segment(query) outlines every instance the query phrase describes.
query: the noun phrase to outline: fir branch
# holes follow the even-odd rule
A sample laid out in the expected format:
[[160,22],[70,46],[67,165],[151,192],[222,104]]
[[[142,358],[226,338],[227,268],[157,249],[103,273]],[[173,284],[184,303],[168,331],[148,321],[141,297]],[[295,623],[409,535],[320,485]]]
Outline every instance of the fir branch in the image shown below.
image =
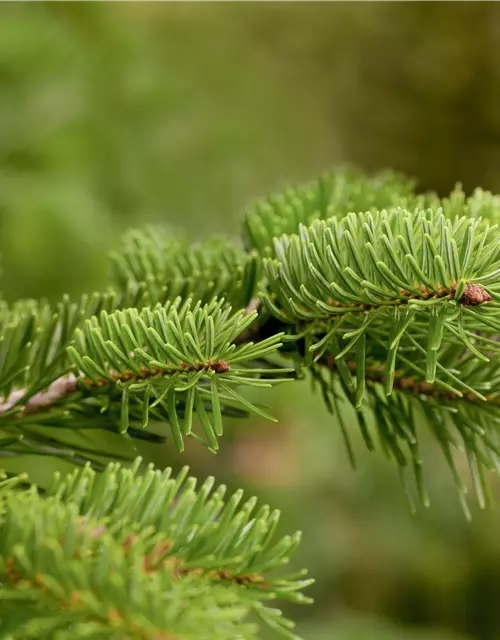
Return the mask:
[[[102,413],[107,417],[106,429],[114,425],[117,432],[129,431],[135,437],[143,437],[137,429],[144,429],[149,422],[168,420],[176,446],[182,451],[185,437],[192,436],[200,440],[213,450],[218,449],[218,439],[222,433],[222,416],[229,413],[255,411],[268,418],[267,413],[244,398],[237,388],[244,386],[267,387],[286,380],[287,370],[281,366],[276,372],[265,365],[267,356],[277,351],[281,345],[279,333],[255,344],[243,343],[239,339],[255,321],[258,313],[241,310],[234,313],[224,301],[215,299],[205,306],[178,298],[174,301],[145,308],[140,312],[133,308],[109,313],[104,309],[90,319],[81,318],[73,332],[67,331],[67,354],[56,371],[60,374],[41,390],[28,386],[23,389],[13,388],[0,407],[0,427],[19,432],[26,446],[30,438],[41,439],[41,435],[23,432],[22,426],[57,426],[75,428],[77,411],[97,425],[102,425]],[[53,351],[53,345],[46,345],[28,342],[28,356],[41,350]],[[194,432],[192,424],[194,411],[201,419],[202,435]],[[19,451],[18,442],[15,438],[9,445],[9,452]]]
[[310,184],[287,189],[284,193],[276,194],[257,202],[246,214],[244,220],[244,237],[247,248],[253,248],[263,255],[272,254],[274,239],[283,235],[297,233],[300,223],[308,227],[316,220],[324,220],[335,216],[340,218],[351,212],[373,211],[395,206],[421,209],[436,201],[436,197],[415,195],[415,182],[404,175],[391,172],[383,172],[374,176],[368,176],[354,169],[345,169],[326,173]]
[[[63,456],[81,465],[86,459],[103,470],[99,476],[88,466],[55,483],[43,496],[25,484],[14,491],[12,479],[0,486],[0,635],[12,639],[82,637],[148,640],[255,640],[257,629],[247,618],[255,616],[289,639],[297,640],[290,622],[266,602],[274,598],[307,603],[301,591],[311,582],[300,575],[278,575],[299,544],[300,534],[274,539],[280,513],[263,506],[256,511],[254,498],[241,504],[241,491],[224,500],[225,486],[214,489],[211,477],[198,490],[185,469],[175,479],[150,467],[140,477],[138,460],[131,470],[103,464],[106,457],[123,455],[101,451],[91,438],[75,441],[86,429],[105,429],[160,443],[164,438],[147,426],[167,421],[179,451],[190,435],[215,451],[223,431],[222,416],[253,411],[267,418],[268,414],[240,393],[240,387],[268,387],[309,371],[342,430],[350,458],[355,461],[350,431],[357,425],[369,450],[378,445],[402,470],[412,467],[420,500],[427,505],[418,432],[424,426],[432,431],[453,473],[465,509],[466,487],[455,465],[455,450],[466,453],[479,505],[488,504],[486,470],[500,471],[500,284],[500,239],[495,222],[500,221],[500,197],[478,190],[468,199],[458,187],[448,198],[415,194],[412,182],[394,174],[368,178],[356,172],[340,172],[258,204],[245,218],[247,253],[220,239],[194,247],[164,234],[132,231],[112,259],[115,290],[71,302],[67,297],[56,307],[24,300],[11,308],[0,302],[0,456],[28,453]],[[192,427],[195,414],[200,420],[200,434]]]
[[387,213],[351,214],[342,219],[316,223],[309,228],[302,226],[299,235],[287,236],[275,241],[276,259],[265,259],[268,292],[264,292],[263,301],[270,312],[284,322],[308,321],[349,312],[353,307],[360,309],[426,302],[422,309],[428,308],[438,298],[463,300],[468,304],[475,301],[472,291],[481,291],[483,303],[495,295],[499,267],[500,243],[495,227],[481,226],[479,220],[461,219],[452,224],[441,212],[417,212],[413,214],[402,209]]
[[[409,376],[408,371],[394,370],[394,378],[392,384],[393,389],[428,398],[457,401],[462,400],[475,403],[484,401],[474,393],[457,393],[449,390],[448,386],[442,387],[439,380],[434,383],[429,383],[415,376]],[[364,367],[364,376],[367,382],[386,386],[387,382],[387,378],[386,369],[383,364],[372,364]],[[337,363],[334,357],[330,356],[324,356],[318,360],[318,364],[322,365],[331,370],[338,371]],[[500,404],[500,392],[495,392],[484,396],[484,400],[489,403]],[[346,360],[345,363],[351,373],[356,376],[357,366],[355,361]]]
[[120,250],[110,253],[112,283],[120,289],[124,289],[132,283],[140,284],[148,291],[151,301],[155,302],[173,300],[178,297],[185,299],[190,297],[203,303],[208,303],[215,297],[224,297],[234,308],[242,308],[248,305],[255,293],[260,276],[260,261],[254,252],[245,252],[234,243],[222,238],[207,240],[198,245],[191,245],[186,241],[169,233],[166,229],[159,228],[147,230],[130,230],[122,239]]
[[149,467],[143,475],[138,475],[139,459],[132,470],[111,465],[99,476],[87,467],[63,480],[57,477],[42,499],[34,490],[18,493],[4,490],[0,518],[0,571],[2,582],[1,602],[3,631],[20,609],[31,613],[29,619],[17,628],[15,637],[50,638],[57,628],[61,638],[85,637],[92,628],[96,638],[138,638],[150,640],[162,637],[212,640],[255,637],[255,625],[244,622],[251,612],[278,628],[287,638],[295,638],[290,623],[264,604],[267,599],[279,597],[296,602],[308,601],[300,592],[311,581],[277,576],[274,570],[286,563],[298,544],[299,535],[273,540],[280,515],[263,506],[251,517],[256,505],[253,498],[239,506],[242,496],[240,491],[224,502],[224,486],[214,490],[214,480],[210,478],[195,492],[196,480],[187,477],[187,467],[174,479],[169,468],[162,473]]
[[[166,411],[178,449],[183,450],[183,436],[192,434],[192,415],[195,408],[200,412],[203,402],[210,401],[213,422],[201,411],[202,421],[208,446],[217,449],[217,437],[222,434],[221,409],[224,405],[249,408],[262,413],[239,395],[235,388],[244,385],[267,387],[285,379],[268,377],[260,382],[261,369],[252,366],[252,362],[277,351],[281,344],[279,334],[257,344],[236,345],[236,340],[255,320],[257,313],[247,314],[242,310],[231,315],[231,308],[216,299],[204,306],[179,299],[174,303],[145,309],[140,313],[133,309],[111,315],[102,314],[100,319],[87,322],[83,331],[76,332],[74,346],[68,347],[78,372],[82,372],[98,396],[108,389],[112,393],[121,392],[120,429],[127,431],[131,419],[132,397],[140,401],[143,421],[147,422],[150,409],[159,406]],[[180,416],[177,406],[180,402],[183,406]]]
[[[56,308],[26,300],[11,307],[0,305],[0,456],[32,451],[102,464],[102,457],[88,444],[74,445],[77,432],[92,429],[127,432],[129,436],[161,442],[164,437],[154,432],[154,424],[168,421],[175,444],[182,451],[185,437],[193,436],[215,451],[222,431],[222,416],[254,412],[270,417],[241,394],[239,387],[266,387],[292,377],[291,362],[298,378],[304,368],[319,376],[317,367],[335,361],[335,378],[341,380],[356,409],[373,406],[374,390],[381,395],[378,419],[397,408],[400,395],[429,403],[453,403],[467,439],[474,426],[468,412],[482,412],[480,420],[496,420],[495,406],[500,375],[495,363],[499,356],[500,312],[500,242],[497,228],[487,222],[500,220],[499,197],[478,190],[468,199],[458,188],[447,198],[415,195],[411,181],[394,174],[369,178],[356,172],[339,172],[260,204],[246,216],[246,242],[254,248],[247,254],[223,239],[192,246],[162,233],[130,232],[112,261],[116,290],[72,302],[66,297]],[[489,429],[480,422],[487,456],[494,450]],[[383,437],[386,446],[394,446],[389,429]],[[200,433],[193,429],[193,416],[200,418]],[[229,302],[215,298],[223,294]]]

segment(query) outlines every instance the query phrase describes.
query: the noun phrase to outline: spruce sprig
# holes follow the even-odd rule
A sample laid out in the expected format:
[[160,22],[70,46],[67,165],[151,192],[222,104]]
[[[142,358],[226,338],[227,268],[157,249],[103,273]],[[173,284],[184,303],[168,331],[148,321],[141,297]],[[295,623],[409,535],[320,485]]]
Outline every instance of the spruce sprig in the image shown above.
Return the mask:
[[[184,449],[183,438],[193,434],[193,412],[198,412],[208,447],[218,449],[218,437],[222,435],[222,408],[226,405],[233,408],[249,409],[267,417],[266,413],[241,395],[237,388],[242,386],[267,387],[288,379],[283,377],[272,377],[273,370],[256,367],[252,364],[277,351],[281,345],[280,333],[257,343],[236,344],[236,340],[254,323],[258,313],[245,313],[244,309],[233,314],[222,298],[203,305],[178,298],[175,302],[144,309],[140,312],[133,308],[109,314],[104,311],[97,317],[87,320],[83,328],[76,331],[74,344],[67,348],[75,366],[75,373],[83,377],[79,382],[93,397],[104,401],[103,410],[120,395],[120,431],[125,434],[131,422],[146,427],[150,419],[149,412],[156,407],[168,417],[175,443],[180,451]],[[286,374],[286,369],[277,369],[276,374]],[[205,407],[208,402],[211,419]],[[262,373],[266,374],[265,381],[260,378]]]
[[[420,446],[422,428],[431,430],[454,476],[465,511],[467,487],[456,467],[456,455],[466,455],[479,505],[489,504],[486,471],[500,471],[500,340],[500,199],[478,189],[468,198],[458,186],[447,198],[415,193],[412,181],[393,173],[369,178],[356,171],[327,174],[311,185],[290,190],[258,204],[244,219],[244,250],[220,239],[193,246],[166,233],[132,231],[112,258],[112,288],[74,300],[66,297],[56,306],[31,300],[0,307],[0,456],[31,454],[62,457],[85,467],[41,492],[24,477],[3,480],[0,522],[0,633],[7,638],[132,638],[152,640],[256,638],[257,628],[248,617],[256,616],[286,637],[293,638],[292,624],[267,602],[274,597],[304,603],[302,591],[310,582],[299,576],[279,576],[279,567],[287,563],[299,542],[299,534],[273,541],[279,514],[250,500],[240,506],[240,491],[224,501],[224,487],[214,490],[210,478],[198,490],[185,469],[177,478],[152,468],[105,466],[110,459],[128,461],[136,457],[102,444],[98,434],[109,431],[122,441],[144,440],[157,445],[165,444],[164,422],[180,452],[189,436],[217,451],[225,416],[255,413],[269,419],[268,411],[250,401],[246,392],[310,375],[342,432],[353,463],[352,429],[358,428],[368,449],[379,447],[398,465],[410,496],[428,505]],[[415,486],[407,482],[407,469],[412,468]]]
[[130,470],[112,463],[100,476],[87,467],[64,478],[57,476],[42,498],[34,487],[27,491],[12,491],[12,481],[3,481],[0,517],[1,637],[66,639],[73,638],[156,638],[217,640],[221,638],[256,639],[257,626],[251,619],[251,613],[281,632],[284,637],[293,638],[292,623],[266,602],[277,598],[298,603],[309,601],[301,592],[311,581],[299,576],[280,575],[280,569],[287,563],[297,547],[301,534],[276,538],[279,513],[263,506],[256,510],[256,501],[253,497],[243,503],[241,490],[224,501],[225,486],[214,487],[214,478],[209,478],[196,490],[196,479],[187,476],[187,467],[173,478],[170,469],[161,472],[150,467],[139,474],[139,459]]

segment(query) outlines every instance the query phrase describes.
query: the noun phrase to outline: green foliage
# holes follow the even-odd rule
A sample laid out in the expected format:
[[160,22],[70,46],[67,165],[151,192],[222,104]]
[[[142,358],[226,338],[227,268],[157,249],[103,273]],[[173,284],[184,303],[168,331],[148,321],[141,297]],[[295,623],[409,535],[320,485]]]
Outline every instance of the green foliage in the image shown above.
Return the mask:
[[[212,479],[195,492],[195,480],[170,480],[169,473],[105,466],[109,460],[134,459],[99,442],[93,434],[105,430],[131,442],[164,443],[167,427],[179,453],[190,438],[217,452],[226,416],[270,415],[246,393],[308,376],[320,391],[342,434],[353,463],[352,426],[356,424],[369,451],[378,445],[398,466],[406,486],[406,468],[411,466],[418,499],[427,506],[421,449],[422,427],[434,435],[452,472],[466,514],[466,487],[456,463],[457,451],[466,454],[480,507],[489,502],[485,470],[500,471],[500,369],[498,365],[500,322],[499,198],[477,189],[468,199],[458,186],[447,198],[413,194],[411,180],[389,174],[371,178],[341,171],[256,208],[246,217],[246,252],[221,239],[191,246],[161,230],[130,231],[111,258],[111,289],[72,301],[66,296],[57,306],[28,300],[0,307],[0,376],[0,453],[6,457],[29,453],[60,456],[86,466],[44,493],[24,486],[13,492],[11,479],[5,485],[1,545],[5,634],[9,637],[45,637],[215,638],[255,638],[256,629],[248,618],[257,615],[273,629],[292,639],[291,623],[262,602],[272,596],[305,603],[299,592],[309,581],[273,577],[275,569],[287,562],[298,542],[297,536],[271,544],[278,517],[265,506],[252,517],[253,500],[238,508],[239,492],[222,505],[222,488],[210,495]],[[28,606],[30,621],[16,634],[17,615]],[[155,604],[155,593],[165,594],[169,604]],[[408,494],[413,502],[414,488],[408,482]],[[186,620],[187,607],[198,609]],[[150,571],[150,561],[162,567]]]
[[[152,419],[161,420],[164,414],[168,418],[176,446],[183,451],[183,436],[195,435],[192,430],[193,412],[197,412],[202,423],[207,446],[214,450],[218,448],[217,437],[222,435],[222,412],[225,405],[238,409],[251,409],[268,418],[266,413],[250,403],[235,389],[240,386],[270,387],[274,383],[282,381],[271,377],[273,370],[252,367],[252,362],[262,360],[281,346],[279,334],[257,343],[236,344],[237,339],[253,324],[258,314],[241,311],[231,315],[231,308],[224,305],[224,300],[215,300],[202,307],[199,302],[193,305],[190,299],[183,303],[179,297],[175,303],[144,308],[142,312],[130,308],[110,315],[104,311],[98,316],[86,321],[84,329],[75,331],[75,343],[67,349],[75,365],[77,375],[84,375],[82,385],[87,386],[95,399],[102,402],[101,411],[108,411],[116,398],[121,396],[119,427],[121,433],[127,432],[130,423],[146,427]],[[211,422],[205,408],[207,403],[212,416]],[[182,412],[182,424],[179,418],[179,404]],[[258,379],[264,372],[266,380]],[[287,373],[282,368],[276,373]]]
[[[389,457],[395,459],[403,471],[411,461],[421,502],[428,502],[423,483],[417,424],[426,423],[437,439],[456,480],[464,507],[466,490],[455,467],[453,450],[466,451],[479,503],[484,506],[487,492],[483,468],[498,470],[500,450],[496,426],[499,420],[497,390],[500,370],[497,365],[500,310],[497,300],[500,253],[497,224],[499,208],[498,197],[478,189],[468,199],[458,186],[449,198],[406,196],[411,211],[394,206],[389,210],[342,214],[304,226],[301,221],[337,213],[334,207],[328,208],[324,178],[312,187],[297,190],[310,205],[307,215],[290,205],[291,198],[274,198],[274,220],[288,220],[289,229],[297,228],[297,233],[274,238],[272,256],[263,258],[265,279],[261,299],[268,314],[285,328],[284,344],[299,371],[305,364],[319,385],[328,407],[337,416],[352,462],[354,457],[341,409],[347,400],[356,409],[351,421],[357,422],[368,449],[375,448],[374,434]],[[263,207],[250,215],[255,229],[269,229],[270,208]],[[255,245],[262,251],[262,236],[255,235]],[[419,209],[419,205],[433,205],[432,209]],[[395,187],[393,206],[400,193]]]
[[246,307],[254,296],[259,276],[259,262],[256,255],[245,252],[226,239],[213,239],[202,242],[198,247],[192,247],[186,242],[170,235],[160,228],[147,231],[134,230],[126,234],[122,243],[122,251],[111,253],[112,271],[112,282],[121,289],[129,287],[131,282],[146,284],[153,300],[161,299],[167,295],[170,300],[178,296],[185,298],[189,296],[207,303],[215,296],[222,296],[237,308]]
[[[88,459],[99,465],[115,453],[96,450],[88,439],[75,438],[75,431],[89,428],[124,433],[139,439],[160,442],[165,438],[157,432],[144,430],[148,423],[161,423],[168,415],[176,445],[182,451],[184,434],[202,441],[213,450],[219,449],[217,439],[222,433],[221,414],[246,415],[250,410],[270,418],[267,413],[242,396],[238,386],[268,387],[285,379],[289,372],[283,367],[276,372],[267,358],[280,347],[279,334],[255,345],[235,344],[255,320],[256,312],[246,314],[243,310],[233,313],[222,297],[218,302],[212,295],[214,289],[232,294],[232,299],[246,304],[256,285],[257,264],[255,256],[249,257],[244,267],[238,269],[234,250],[232,263],[225,261],[223,270],[215,258],[215,246],[222,248],[221,243],[212,243],[213,254],[203,259],[198,249],[190,261],[188,249],[175,242],[171,251],[178,260],[165,277],[174,273],[172,286],[159,286],[145,275],[143,280],[124,279],[107,292],[84,296],[75,302],[66,296],[55,307],[46,302],[22,301],[11,306],[2,302],[0,321],[2,325],[0,375],[3,403],[0,414],[0,446],[6,455],[26,453],[61,455],[76,462]],[[192,413],[195,408],[202,424],[203,438],[192,429]],[[198,293],[196,304],[172,295]],[[137,255],[143,255],[142,248],[152,237],[146,234],[141,245],[136,243]],[[130,263],[130,274],[138,264],[131,252],[125,253]],[[196,278],[189,275],[189,268],[194,266]],[[203,298],[213,301],[201,308]],[[112,266],[120,259],[114,253]],[[136,309],[148,304],[140,314]]]
[[388,172],[372,177],[367,176],[361,172],[351,169],[350,170],[331,172],[323,175],[311,184],[288,189],[282,194],[276,194],[260,201],[246,214],[244,221],[244,234],[247,245],[255,248],[265,254],[273,245],[275,238],[285,234],[295,233],[301,224],[308,226],[318,219],[324,220],[334,216],[340,217],[351,212],[361,212],[397,206],[410,208],[424,205],[427,197],[414,195],[414,182],[403,175]]
[[263,505],[256,511],[256,500],[252,498],[243,503],[241,490],[224,501],[225,486],[214,487],[214,478],[209,478],[196,490],[196,479],[187,477],[187,467],[174,479],[170,469],[160,472],[150,467],[139,476],[137,464],[130,470],[112,464],[99,476],[88,467],[65,478],[57,478],[42,498],[35,490],[12,492],[12,481],[4,481],[0,517],[0,571],[2,575],[0,635],[11,638],[123,638],[256,639],[257,624],[247,620],[251,613],[292,639],[291,624],[266,602],[277,597],[298,602],[307,601],[300,592],[310,581],[276,573],[289,559],[299,541],[300,534],[277,539],[275,533],[280,514]]
[[[125,226],[166,220],[199,237],[217,231],[236,233],[236,215],[248,199],[291,181],[305,179],[323,166],[350,159],[365,167],[395,166],[419,177],[419,183],[447,194],[457,177],[465,181],[467,194],[478,183],[498,190],[498,32],[496,3],[373,3],[364,7],[347,3],[282,3],[235,5],[131,5],[61,3],[30,5],[4,3],[0,21],[0,74],[2,78],[0,234],[2,261],[6,274],[1,287],[8,299],[48,294],[53,302],[67,291],[76,302],[81,291],[103,290],[106,270],[105,253]],[[417,430],[433,509],[407,519],[390,464],[360,449],[351,416],[339,400],[357,454],[358,472],[347,471],[338,437],[339,421],[326,419],[320,398],[304,385],[286,385],[269,399],[268,393],[250,389],[252,401],[271,402],[283,425],[228,422],[219,456],[209,456],[193,443],[183,455],[202,475],[212,471],[238,486],[255,479],[271,504],[279,502],[305,532],[301,555],[318,578],[317,607],[300,611],[302,636],[309,639],[389,637],[392,631],[368,619],[365,632],[337,626],[341,607],[370,610],[423,627],[422,637],[428,638],[430,624],[469,631],[474,638],[492,639],[497,632],[498,543],[498,513],[475,513],[472,527],[457,520],[448,475],[417,411]],[[70,435],[88,436],[86,446],[113,453],[145,447],[130,433],[101,442],[111,414],[104,412]],[[47,475],[58,460],[26,458],[5,460],[9,469],[28,467],[35,477]],[[178,460],[169,437],[168,445],[146,445],[159,466]],[[255,472],[248,463],[257,445],[266,448],[259,471],[272,459],[272,473]],[[155,424],[139,432],[143,438],[170,431]],[[392,632],[393,637],[413,637],[409,626]],[[289,459],[291,435],[301,454]],[[457,454],[457,466],[463,478],[465,456]],[[62,435],[62,428],[45,427],[46,434]]]
[[[387,352],[385,367],[388,383],[385,392],[390,395],[399,348],[409,341],[413,352],[415,337],[420,344],[426,335],[425,368],[419,370],[425,382],[434,383],[439,363],[439,352],[448,338],[473,351],[475,355],[487,361],[487,356],[480,354],[474,344],[485,340],[484,336],[476,337],[474,331],[491,332],[499,330],[499,307],[495,302],[482,309],[482,303],[499,297],[497,281],[500,270],[500,243],[495,226],[481,225],[480,219],[459,218],[453,223],[440,212],[408,212],[397,209],[390,213],[350,214],[343,219],[316,223],[309,229],[301,226],[299,236],[286,236],[274,243],[277,259],[264,261],[269,293],[263,295],[263,301],[269,312],[284,323],[299,325],[308,340],[320,333],[321,339],[308,347],[318,361],[329,349],[333,358],[343,360],[347,354],[360,348],[365,352],[367,342],[384,346]],[[440,372],[469,391],[471,386],[440,366]],[[365,368],[365,356],[358,356],[358,365]]]

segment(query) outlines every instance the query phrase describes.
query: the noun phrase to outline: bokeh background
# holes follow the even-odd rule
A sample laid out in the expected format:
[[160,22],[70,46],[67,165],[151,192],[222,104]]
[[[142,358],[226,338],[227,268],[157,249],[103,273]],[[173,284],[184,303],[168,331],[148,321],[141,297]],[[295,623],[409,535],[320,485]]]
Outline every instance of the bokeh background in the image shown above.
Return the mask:
[[[3,275],[1,288],[8,299],[30,296],[53,298],[104,287],[107,275],[107,251],[117,245],[119,235],[128,227],[160,222],[194,239],[221,233],[237,237],[242,213],[252,200],[295,181],[307,181],[326,169],[346,162],[370,170],[393,168],[416,176],[421,187],[445,194],[460,180],[468,191],[477,185],[500,192],[500,5],[494,2],[370,3],[63,3],[1,3],[0,8],[0,234]],[[358,446],[358,469],[350,469],[336,425],[306,383],[268,395],[281,422],[231,424],[218,457],[192,445],[181,460],[169,447],[147,452],[158,465],[190,463],[196,475],[214,474],[232,488],[243,486],[284,511],[284,529],[301,528],[305,538],[296,564],[309,567],[317,582],[310,590],[316,604],[292,611],[305,640],[500,639],[500,513],[474,511],[471,525],[465,521],[447,470],[432,443],[425,444],[431,507],[411,516],[393,465]],[[491,481],[497,495],[500,483]]]

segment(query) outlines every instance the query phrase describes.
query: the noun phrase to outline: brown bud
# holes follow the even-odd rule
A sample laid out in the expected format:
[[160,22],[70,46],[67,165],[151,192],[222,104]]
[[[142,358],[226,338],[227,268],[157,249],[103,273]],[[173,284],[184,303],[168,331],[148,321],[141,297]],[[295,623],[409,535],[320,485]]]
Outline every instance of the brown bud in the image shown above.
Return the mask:
[[461,298],[460,297],[460,302],[465,305],[474,306],[486,302],[491,301],[492,299],[491,295],[487,293],[487,292],[481,285],[468,283],[465,288],[464,292]]
[[219,360],[211,365],[212,370],[216,372],[217,373],[223,373],[227,372],[230,368],[229,364],[224,360]]

